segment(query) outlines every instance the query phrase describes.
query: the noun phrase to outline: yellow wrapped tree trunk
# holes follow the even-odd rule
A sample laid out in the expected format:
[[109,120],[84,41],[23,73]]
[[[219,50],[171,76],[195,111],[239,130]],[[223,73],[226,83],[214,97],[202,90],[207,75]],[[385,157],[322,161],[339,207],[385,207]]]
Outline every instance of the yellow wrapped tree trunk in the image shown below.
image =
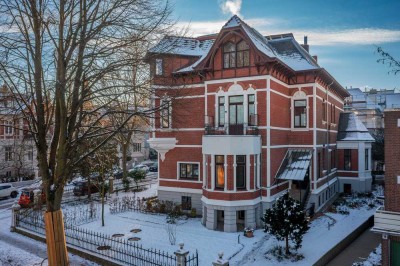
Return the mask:
[[45,220],[46,236],[48,259],[49,266],[65,266],[69,265],[68,256],[66,245],[64,226],[63,218],[61,209],[53,212],[46,212],[44,216]]

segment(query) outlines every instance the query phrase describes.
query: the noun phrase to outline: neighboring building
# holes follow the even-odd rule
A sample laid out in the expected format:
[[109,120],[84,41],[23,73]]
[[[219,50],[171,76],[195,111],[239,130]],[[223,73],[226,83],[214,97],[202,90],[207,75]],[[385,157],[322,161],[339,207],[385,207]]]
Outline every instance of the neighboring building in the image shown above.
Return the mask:
[[21,106],[18,106],[14,98],[6,86],[0,87],[0,180],[9,181],[17,180],[21,178],[32,178],[38,175],[38,171],[36,155],[36,147],[27,130],[27,122],[22,118]]
[[385,121],[385,142],[389,145],[385,145],[385,164],[386,168],[385,175],[385,203],[383,208],[378,209],[374,217],[374,224],[373,231],[382,234],[382,266],[396,265],[400,265],[400,181],[400,165],[399,161],[400,155],[400,109],[389,109],[384,111]]
[[[371,139],[341,139],[339,151],[336,142],[339,128],[347,136],[352,127],[346,127],[358,119],[352,116],[339,117],[344,108],[344,99],[350,95],[308,52],[307,38],[302,46],[296,41],[291,33],[271,36],[263,36],[234,15],[216,35],[204,36],[196,38],[166,37],[156,46],[149,51],[149,60],[154,78],[153,88],[157,90],[152,101],[160,111],[153,122],[154,132],[149,141],[151,147],[159,152],[159,179],[158,196],[160,200],[171,200],[182,204],[183,209],[188,211],[194,207],[203,218],[202,222],[207,228],[233,232],[248,226],[252,227],[261,226],[260,218],[265,209],[270,208],[277,198],[287,190],[306,207],[314,205],[318,211],[333,198],[335,194],[344,190],[347,178],[339,186],[338,169],[347,177],[352,177],[351,189],[365,191],[369,186],[355,184],[355,180],[366,183],[368,171],[357,171],[362,164],[352,163],[351,175],[337,163],[342,153],[352,149],[356,150],[350,159],[357,162],[365,157],[365,149],[370,149]],[[361,178],[357,179],[354,173],[361,173]],[[364,135],[364,128],[356,127]]]
[[369,130],[373,133],[377,130],[384,128],[383,119],[383,114],[385,99],[384,95],[379,94],[370,94],[366,92],[362,92],[360,88],[351,88],[347,91],[352,95],[345,100],[345,109],[354,112],[364,125]]
[[340,192],[349,193],[353,191],[362,192],[366,192],[371,191],[372,180],[371,169],[372,171],[371,158],[372,154],[371,150],[374,139],[364,125],[353,112],[342,112],[340,115],[340,121],[338,130],[337,141],[338,165],[338,175],[340,186]]
[[373,159],[372,164],[372,170],[376,171],[380,171],[384,170],[383,153],[384,120],[383,111],[388,108],[400,108],[400,93],[398,93],[394,90],[380,90],[372,89],[363,92],[358,88],[347,89],[351,96],[345,99],[345,110],[352,111],[362,121],[365,126],[377,141],[375,148],[372,155]]

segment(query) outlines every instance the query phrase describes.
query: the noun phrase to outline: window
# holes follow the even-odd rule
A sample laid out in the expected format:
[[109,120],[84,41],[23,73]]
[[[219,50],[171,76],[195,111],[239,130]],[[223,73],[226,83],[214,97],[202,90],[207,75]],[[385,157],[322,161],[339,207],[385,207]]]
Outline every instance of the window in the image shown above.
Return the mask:
[[223,48],[223,56],[224,68],[245,67],[250,65],[250,55],[249,48],[248,44],[244,41],[240,41],[237,45],[231,42],[226,43]]
[[10,146],[6,146],[5,149],[5,161],[12,161],[12,147]]
[[229,99],[229,123],[232,125],[242,125],[244,122],[244,114],[243,95],[239,96],[230,96]]
[[318,152],[317,157],[318,163],[317,167],[318,166],[317,172],[318,174],[318,179],[321,178],[322,169],[321,156],[321,152]]
[[225,101],[225,97],[223,96],[219,97],[218,98],[218,114],[219,118],[218,122],[218,126],[223,127],[225,123],[225,105],[224,107]]
[[199,175],[199,164],[181,163],[180,164],[180,178],[191,179],[198,179]]
[[327,105],[325,100],[323,100],[322,105],[322,119],[323,121],[327,121],[326,112],[327,114],[326,109]]
[[5,131],[5,135],[12,135],[13,133],[13,122],[11,121],[5,121],[5,125],[4,129]]
[[331,169],[337,168],[336,167],[336,150],[332,150],[331,153]]
[[365,149],[365,170],[369,170],[369,149]]
[[225,180],[224,165],[224,155],[215,155],[215,184],[216,188],[224,188],[225,184]]
[[161,59],[156,59],[155,68],[155,74],[158,75],[163,75],[163,60]]
[[133,143],[133,152],[141,152],[141,143]]
[[238,220],[245,220],[245,211],[243,210],[239,210],[241,211],[237,211],[237,216]]
[[7,177],[11,177],[12,173],[11,171],[6,171],[5,177],[6,176]]
[[192,209],[191,198],[190,196],[182,196],[181,199],[181,206],[182,210],[190,210]]
[[255,114],[255,96],[254,94],[250,94],[249,96],[248,94],[248,123],[250,126],[254,126],[257,125],[257,121]]
[[231,42],[229,42],[225,44],[223,48],[224,67],[225,68],[233,68],[235,67],[236,59],[236,52],[235,45]]
[[164,128],[169,128],[171,123],[170,118],[170,116],[172,109],[170,101],[164,100],[162,100],[160,105],[161,111],[161,127]]
[[241,189],[246,188],[246,156],[244,155],[237,155],[236,158],[236,188],[237,188]]
[[33,159],[33,148],[32,147],[28,147],[27,158],[28,161],[32,161]]
[[294,127],[297,128],[305,128],[307,123],[306,119],[307,113],[307,101],[305,100],[295,100],[294,103]]
[[351,170],[351,150],[349,149],[345,149],[344,152],[344,170]]
[[331,118],[330,123],[335,123],[335,109],[336,109],[334,105],[331,105]]
[[249,48],[248,44],[244,41],[242,41],[237,44],[237,67],[242,67],[249,66]]

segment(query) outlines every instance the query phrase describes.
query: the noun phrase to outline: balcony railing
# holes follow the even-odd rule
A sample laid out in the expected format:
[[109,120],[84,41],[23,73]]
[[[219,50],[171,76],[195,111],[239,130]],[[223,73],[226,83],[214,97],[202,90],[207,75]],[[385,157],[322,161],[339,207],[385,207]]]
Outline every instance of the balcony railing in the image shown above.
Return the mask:
[[249,120],[248,123],[234,124],[225,123],[222,125],[215,125],[214,118],[213,116],[205,116],[205,134],[208,135],[259,135],[258,126],[258,115],[253,114],[249,116]]
[[381,206],[376,212],[374,216],[374,226],[372,230],[372,231],[380,233],[384,233],[396,235],[400,235],[400,212],[385,211]]

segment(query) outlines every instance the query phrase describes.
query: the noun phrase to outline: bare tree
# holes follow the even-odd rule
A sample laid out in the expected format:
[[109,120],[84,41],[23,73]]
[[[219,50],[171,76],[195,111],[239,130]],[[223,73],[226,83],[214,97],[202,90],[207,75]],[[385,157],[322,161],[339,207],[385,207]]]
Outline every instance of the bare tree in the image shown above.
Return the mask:
[[389,53],[384,50],[383,49],[382,47],[378,47],[377,46],[376,51],[380,56],[380,58],[376,61],[379,63],[389,66],[390,70],[389,73],[396,75],[399,73],[400,73],[400,61],[396,59]]
[[[65,183],[71,176],[76,165],[113,138],[117,131],[132,117],[136,115],[149,116],[154,110],[132,110],[117,129],[101,122],[113,113],[123,112],[109,107],[114,105],[121,94],[129,93],[128,88],[120,86],[114,82],[102,82],[106,80],[111,81],[117,78],[120,71],[136,63],[129,54],[133,51],[125,48],[146,44],[158,34],[163,33],[169,23],[170,8],[168,2],[160,0],[0,0],[0,77],[11,91],[26,120],[37,150],[38,164],[46,195],[46,237],[50,265],[67,265],[68,261],[61,212],[61,201]],[[78,153],[80,145],[92,138],[99,140],[97,146],[91,147],[83,154]],[[60,228],[57,232],[52,228]]]

